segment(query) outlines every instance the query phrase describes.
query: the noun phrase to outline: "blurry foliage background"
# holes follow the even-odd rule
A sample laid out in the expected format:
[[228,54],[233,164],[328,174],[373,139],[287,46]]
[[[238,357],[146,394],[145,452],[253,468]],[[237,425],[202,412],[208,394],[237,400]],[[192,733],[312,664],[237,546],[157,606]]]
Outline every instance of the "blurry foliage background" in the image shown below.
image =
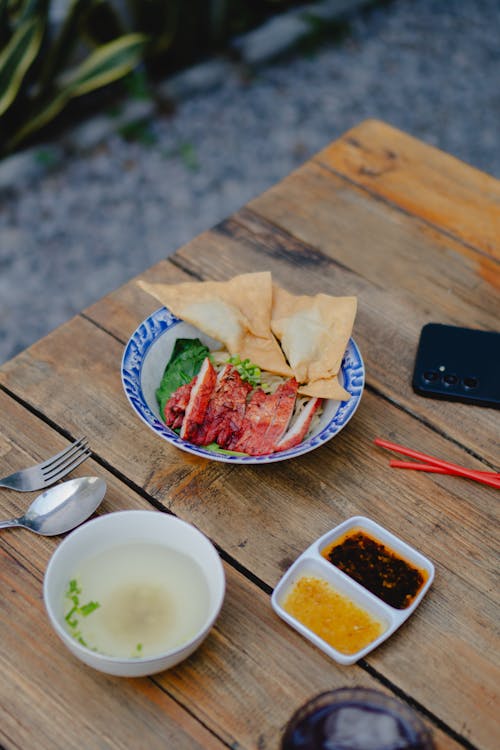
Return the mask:
[[99,91],[125,78],[139,66],[146,80],[168,75],[222,48],[228,39],[257,25],[271,15],[303,3],[298,0],[58,0],[0,0],[0,156],[5,156],[33,140],[44,128],[60,121],[62,116],[74,113],[76,100],[86,103]]

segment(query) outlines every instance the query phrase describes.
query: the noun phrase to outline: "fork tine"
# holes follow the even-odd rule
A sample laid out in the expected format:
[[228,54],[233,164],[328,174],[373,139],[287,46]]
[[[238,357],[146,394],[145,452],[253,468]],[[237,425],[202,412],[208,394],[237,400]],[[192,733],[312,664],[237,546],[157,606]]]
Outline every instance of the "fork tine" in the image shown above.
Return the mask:
[[68,446],[59,453],[51,457],[39,465],[39,467],[43,472],[50,471],[54,469],[71,455],[75,452],[79,452],[87,447],[87,438],[83,436]]
[[87,448],[83,453],[79,453],[75,458],[73,455],[73,460],[57,467],[58,468],[44,475],[45,482],[52,484],[69,473],[89,457],[91,456],[91,450]]
[[65,470],[67,466],[71,464],[73,460],[77,458],[89,449],[87,445],[73,449],[55,463],[48,468],[42,470],[42,476],[45,482],[54,476]]

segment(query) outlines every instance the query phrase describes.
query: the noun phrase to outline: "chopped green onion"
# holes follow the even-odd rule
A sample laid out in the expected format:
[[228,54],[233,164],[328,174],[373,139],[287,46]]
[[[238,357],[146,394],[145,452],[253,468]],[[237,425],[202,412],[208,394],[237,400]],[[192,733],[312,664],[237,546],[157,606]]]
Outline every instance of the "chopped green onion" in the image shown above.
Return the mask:
[[256,365],[252,363],[249,358],[242,360],[239,355],[233,355],[228,358],[227,362],[233,365],[238,372],[242,380],[249,382],[254,387],[259,387],[261,380],[261,369]]
[[92,601],[80,606],[79,595],[82,590],[78,585],[76,578],[69,581],[67,592],[65,592],[65,598],[69,600],[73,605],[65,616],[65,620],[72,631],[73,636],[82,646],[88,647],[82,636],[80,630],[77,630],[79,623],[78,616],[86,617],[96,610],[100,605],[98,602]]
[[79,609],[80,614],[85,617],[87,616],[97,609],[101,605],[97,602],[91,601],[84,605],[82,605]]
[[71,628],[75,628],[77,626],[78,622],[77,618],[71,619],[73,615],[77,610],[77,607],[75,606],[66,614],[65,619],[68,624]]

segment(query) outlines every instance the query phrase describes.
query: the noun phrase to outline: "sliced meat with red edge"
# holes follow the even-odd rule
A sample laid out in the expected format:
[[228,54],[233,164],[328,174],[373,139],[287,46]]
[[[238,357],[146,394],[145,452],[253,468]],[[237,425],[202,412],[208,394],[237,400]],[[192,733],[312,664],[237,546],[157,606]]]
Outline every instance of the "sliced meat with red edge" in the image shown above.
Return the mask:
[[322,398],[313,398],[307,402],[289,429],[274,446],[274,451],[278,452],[287,450],[297,445],[303,440],[309,429],[314,415],[322,402]]
[[199,433],[204,445],[215,442],[221,447],[226,447],[232,439],[240,433],[245,414],[247,397],[253,387],[247,382],[242,380],[239,373],[232,365],[227,364],[219,374],[216,387],[213,392],[205,415],[204,428],[204,434]]
[[274,394],[265,394],[261,389],[255,392],[250,401],[243,421],[241,433],[235,443],[231,443],[231,447],[238,451],[244,452],[250,455],[265,455],[274,452],[274,446],[284,434],[289,424],[294,408],[298,385],[294,377],[278,386]]
[[217,382],[217,375],[208,357],[206,357],[198,374],[191,390],[190,396],[182,423],[180,434],[181,438],[195,444],[200,444],[199,437],[203,432],[203,424],[210,399]]
[[192,388],[196,380],[196,375],[190,382],[181,386],[174,392],[166,403],[164,409],[164,417],[165,423],[173,429],[179,428],[182,424],[185,412],[189,401]]

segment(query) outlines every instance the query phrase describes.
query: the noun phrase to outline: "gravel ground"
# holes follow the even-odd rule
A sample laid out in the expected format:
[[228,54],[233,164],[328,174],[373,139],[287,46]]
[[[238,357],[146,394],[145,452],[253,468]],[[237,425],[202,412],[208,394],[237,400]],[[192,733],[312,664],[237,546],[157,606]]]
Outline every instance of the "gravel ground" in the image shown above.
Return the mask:
[[351,30],[343,39],[324,44],[308,54],[295,54],[284,61],[259,67],[249,80],[233,74],[214,89],[181,102],[172,116],[154,116],[151,127],[154,143],[127,142],[114,133],[93,150],[72,154],[42,176],[0,196],[0,363],[210,226],[277,181],[353,125],[368,117],[380,118],[500,178],[498,128],[500,121],[500,2],[494,0],[397,0],[369,12],[356,12],[349,16]]

